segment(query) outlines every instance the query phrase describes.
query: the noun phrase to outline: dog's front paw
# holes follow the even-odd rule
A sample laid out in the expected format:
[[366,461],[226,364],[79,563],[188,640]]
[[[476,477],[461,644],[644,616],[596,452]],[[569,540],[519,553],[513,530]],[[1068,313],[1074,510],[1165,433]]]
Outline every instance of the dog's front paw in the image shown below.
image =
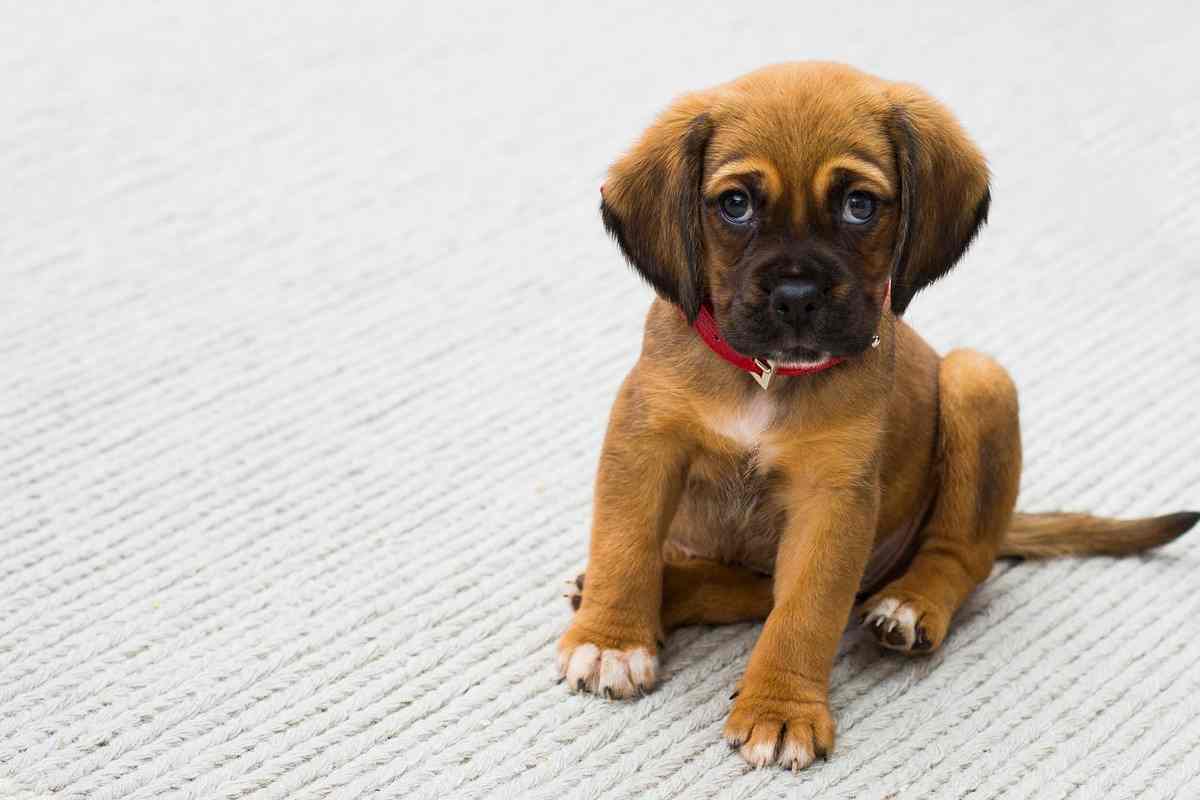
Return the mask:
[[623,634],[614,635],[598,632],[614,626],[583,620],[578,617],[558,643],[557,665],[560,678],[564,680],[570,690],[598,694],[610,699],[622,699],[644,694],[653,688],[657,680],[658,663],[656,642],[653,635],[646,636]]
[[808,766],[817,758],[825,758],[834,746],[836,726],[824,699],[790,699],[773,695],[756,695],[753,689],[743,689],[737,693],[734,706],[725,725],[724,738],[752,766],[758,768],[777,763],[784,768],[798,771]]
[[884,647],[908,654],[920,654],[933,651],[941,645],[948,631],[950,615],[938,606],[923,598],[909,592],[891,591],[887,587],[861,605],[860,624]]

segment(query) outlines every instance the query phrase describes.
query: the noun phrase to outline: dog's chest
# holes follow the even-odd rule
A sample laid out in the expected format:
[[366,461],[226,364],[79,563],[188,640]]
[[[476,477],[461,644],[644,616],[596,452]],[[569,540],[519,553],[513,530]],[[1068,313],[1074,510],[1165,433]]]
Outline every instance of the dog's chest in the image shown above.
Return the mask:
[[715,409],[704,415],[702,422],[712,436],[709,450],[699,455],[693,463],[679,513],[672,527],[671,540],[689,554],[749,566],[767,573],[772,569],[779,535],[785,516],[778,499],[779,475],[772,465],[780,446],[778,419],[781,409],[765,394],[751,396],[743,403]]
[[746,401],[714,410],[705,416],[705,423],[709,430],[722,439],[733,443],[740,449],[747,451],[759,470],[768,466],[774,453],[773,441],[768,432],[776,416],[778,409],[767,394],[763,392],[753,395]]

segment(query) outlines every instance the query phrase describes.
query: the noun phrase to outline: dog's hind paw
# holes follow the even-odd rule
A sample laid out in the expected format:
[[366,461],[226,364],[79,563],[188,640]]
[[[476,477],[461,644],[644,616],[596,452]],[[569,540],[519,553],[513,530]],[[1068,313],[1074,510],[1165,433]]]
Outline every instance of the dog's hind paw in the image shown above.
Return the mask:
[[937,607],[923,598],[908,594],[898,595],[889,594],[887,588],[869,599],[860,608],[859,623],[883,647],[909,654],[924,654],[932,651],[941,645],[948,627],[948,616]]
[[563,595],[567,600],[573,611],[578,611],[582,603],[582,595],[584,584],[584,573],[581,573],[572,580],[567,580],[568,588]]

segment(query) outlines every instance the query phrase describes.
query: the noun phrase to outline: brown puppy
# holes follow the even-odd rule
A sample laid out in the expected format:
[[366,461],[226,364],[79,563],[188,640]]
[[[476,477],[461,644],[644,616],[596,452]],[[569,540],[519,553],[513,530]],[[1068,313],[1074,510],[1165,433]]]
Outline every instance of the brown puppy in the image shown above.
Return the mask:
[[1128,523],[1076,515],[1013,515],[1022,460],[1016,390],[1007,373],[989,357],[965,349],[940,357],[900,317],[915,293],[951,269],[987,216],[988,172],[982,155],[947,110],[923,92],[836,64],[802,63],[771,67],[676,101],[612,169],[603,189],[602,218],[632,264],[660,294],[648,313],[642,354],[616,398],[599,465],[589,562],[574,620],[559,644],[559,669],[571,688],[622,698],[653,686],[664,631],[684,624],[766,619],[725,728],[725,737],[752,764],[801,768],[833,748],[835,726],[827,705],[828,680],[838,643],[856,601],[865,624],[884,646],[908,653],[930,652],[944,641],[953,614],[1001,556],[1132,552],[1172,540],[1200,517],[1184,513]]

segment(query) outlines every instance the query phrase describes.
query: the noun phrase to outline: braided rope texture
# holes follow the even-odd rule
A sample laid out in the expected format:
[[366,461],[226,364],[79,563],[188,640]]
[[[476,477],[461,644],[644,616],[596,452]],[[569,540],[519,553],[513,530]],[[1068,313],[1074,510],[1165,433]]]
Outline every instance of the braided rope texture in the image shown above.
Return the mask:
[[1193,6],[1121,4],[831,4],[519,3],[498,7],[289,1],[271,4],[7,3],[0,36],[0,798],[26,800],[385,798],[1200,798],[1200,538],[1185,538],[1150,556],[1002,566],[966,606],[941,653],[909,661],[848,635],[836,666],[832,699],[841,734],[833,759],[801,774],[748,770],[719,739],[728,696],[755,641],[757,625],[685,629],[669,638],[662,688],[634,703],[568,695],[552,675],[553,644],[569,618],[561,583],[584,565],[593,473],[610,400],[637,353],[649,293],[626,269],[597,219],[598,189],[607,165],[672,96],[777,60],[825,56],[921,84],[952,106],[989,155],[995,176],[991,222],[959,270],[915,301],[909,318],[938,348],[973,345],[1009,365],[1020,387],[1027,460],[1021,506],[1136,515],[1200,506],[1200,351],[1195,334],[1200,293],[1200,17]]

